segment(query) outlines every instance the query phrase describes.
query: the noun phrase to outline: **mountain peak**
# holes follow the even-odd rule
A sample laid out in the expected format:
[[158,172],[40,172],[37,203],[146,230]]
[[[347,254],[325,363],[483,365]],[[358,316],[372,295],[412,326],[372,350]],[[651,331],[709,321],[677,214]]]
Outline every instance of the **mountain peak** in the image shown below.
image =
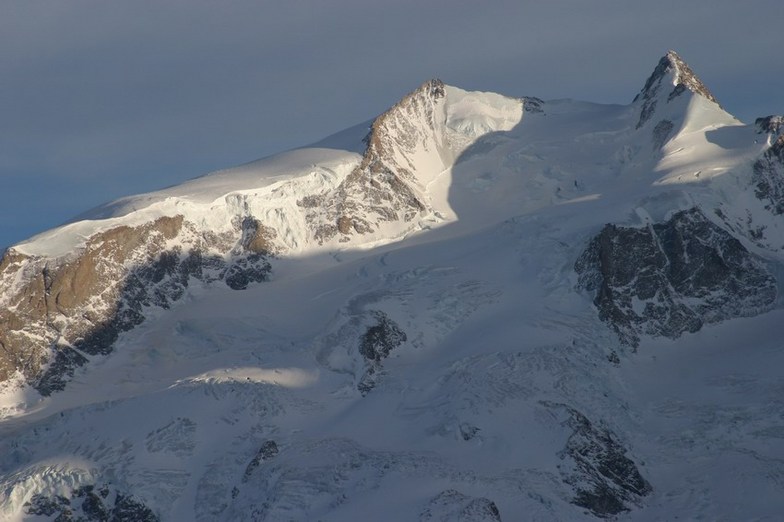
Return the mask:
[[[640,93],[634,98],[634,102],[642,101],[642,108],[637,128],[642,127],[651,117],[656,107],[658,99],[666,95],[666,104],[688,90],[689,91],[719,105],[717,100],[684,60],[674,50],[669,50],[659,61],[653,72],[649,77]],[[666,85],[671,85],[672,89],[667,92]],[[662,91],[662,86],[666,87]]]
[[677,87],[682,86],[688,89],[692,92],[700,95],[718,104],[718,102],[701,80],[696,75],[686,62],[674,51],[670,50],[660,62],[665,60],[669,63],[674,75],[674,85]]
[[445,85],[443,81],[437,78],[426,81],[420,88],[431,95],[434,99],[441,98],[445,96]]

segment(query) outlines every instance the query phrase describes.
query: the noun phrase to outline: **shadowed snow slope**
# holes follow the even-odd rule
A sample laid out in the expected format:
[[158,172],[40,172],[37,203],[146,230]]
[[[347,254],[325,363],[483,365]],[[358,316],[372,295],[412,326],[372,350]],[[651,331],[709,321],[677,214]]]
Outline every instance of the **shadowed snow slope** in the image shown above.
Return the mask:
[[117,200],[9,249],[0,262],[0,514],[2,520],[282,520],[475,521],[612,519],[772,519],[782,512],[784,421],[780,291],[784,270],[784,139],[779,116],[744,125],[725,111],[684,61],[672,51],[662,58],[632,104],[614,105],[468,92],[431,79],[373,120],[303,147],[156,192]]

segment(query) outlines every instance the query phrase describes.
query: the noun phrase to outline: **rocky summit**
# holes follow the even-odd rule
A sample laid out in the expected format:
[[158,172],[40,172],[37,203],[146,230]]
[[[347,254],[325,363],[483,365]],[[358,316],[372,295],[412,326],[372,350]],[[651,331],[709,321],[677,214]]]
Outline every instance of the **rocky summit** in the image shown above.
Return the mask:
[[313,144],[153,192],[119,199],[5,250],[0,265],[0,520],[225,521],[335,520],[424,521],[774,519],[782,513],[784,434],[780,288],[784,279],[784,136],[781,116],[764,116],[747,125],[727,112],[684,60],[671,50],[656,65],[632,103],[610,105],[543,97],[466,91],[432,78],[379,115]]

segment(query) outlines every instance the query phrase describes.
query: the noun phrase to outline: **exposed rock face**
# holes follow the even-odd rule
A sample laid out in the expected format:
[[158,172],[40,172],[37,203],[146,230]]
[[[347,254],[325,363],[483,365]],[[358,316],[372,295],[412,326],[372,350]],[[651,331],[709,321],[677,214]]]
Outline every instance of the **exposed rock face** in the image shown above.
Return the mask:
[[3,289],[0,318],[0,381],[6,380],[18,371],[45,396],[63,388],[78,366],[85,364],[91,356],[108,354],[120,333],[143,322],[145,307],[167,308],[182,296],[193,279],[207,283],[223,279],[230,288],[242,289],[252,282],[264,281],[271,269],[267,257],[272,249],[271,234],[253,218],[238,219],[234,234],[217,235],[210,232],[202,232],[179,216],[161,218],[137,227],[119,226],[91,236],[81,251],[56,259],[32,257],[9,248],[0,264],[0,285]]
[[784,214],[784,135],[781,135],[773,144],[753,165],[752,182],[757,198],[765,202],[765,208],[776,215]]
[[234,249],[236,254],[240,254],[244,251],[265,255],[276,254],[281,253],[281,249],[276,244],[277,233],[275,229],[265,226],[252,216],[247,216],[242,219],[240,224],[241,234],[240,244]]
[[440,155],[444,146],[436,129],[445,120],[442,100],[445,96],[445,85],[439,80],[429,80],[375,120],[366,139],[367,148],[360,164],[334,192],[304,198],[297,203],[306,209],[306,218],[316,231],[315,238],[322,243],[340,234],[341,240],[348,241],[350,235],[373,233],[383,222],[398,221],[411,221],[426,208],[416,184],[413,159],[418,152],[433,156],[434,162],[443,164]]
[[254,457],[246,468],[243,478],[243,482],[245,482],[252,476],[254,471],[258,468],[260,464],[273,458],[279,453],[279,448],[274,440],[266,440],[261,446]]
[[523,97],[523,107],[525,112],[532,113],[544,113],[544,108],[545,103],[542,99],[535,97]]
[[596,426],[582,413],[564,404],[544,402],[543,404],[566,415],[565,425],[574,430],[560,455],[562,459],[570,461],[571,469],[562,469],[565,481],[575,489],[575,496],[571,503],[585,508],[598,517],[609,517],[630,509],[630,504],[639,504],[642,498],[653,491],[651,486],[640,473],[634,461],[627,457],[627,451],[619,442],[616,436],[606,428]]
[[638,129],[651,119],[656,110],[657,105],[666,93],[665,103],[668,103],[688,90],[718,104],[715,98],[685,62],[673,51],[669,51],[659,62],[651,75],[647,80],[641,92],[634,98],[634,102],[641,101],[640,117],[637,125]]
[[662,148],[669,138],[675,125],[669,120],[663,119],[657,123],[652,132],[652,134],[654,149],[658,150]]
[[777,135],[781,133],[782,129],[784,129],[784,116],[778,115],[772,115],[764,117],[758,118],[755,121],[755,126],[757,129],[757,133],[762,134],[772,134]]
[[93,485],[84,485],[72,491],[70,498],[63,496],[49,496],[38,494],[33,496],[30,502],[26,503],[26,514],[50,517],[56,515],[55,520],[59,522],[77,521],[90,522],[156,522],[160,519],[154,512],[134,497],[122,494],[112,490],[107,485],[97,488]]
[[579,276],[579,287],[595,293],[594,303],[599,311],[599,317],[613,328],[624,343],[636,347],[642,334],[675,338],[686,332],[695,332],[705,324],[736,317],[756,315],[770,309],[776,298],[776,282],[762,262],[749,253],[738,240],[706,218],[698,208],[677,212],[669,221],[642,228],[621,227],[609,224],[594,238],[574,266]]
[[449,489],[442,492],[432,498],[419,518],[420,522],[501,522],[500,512],[494,502],[484,497],[471,497],[453,489]]
[[[152,306],[166,308],[182,296],[192,280],[209,283],[220,279],[233,289],[240,290],[267,277],[270,269],[268,258],[279,253],[289,230],[262,224],[239,198],[232,231],[216,234],[178,215],[160,218],[138,226],[120,226],[94,234],[77,250],[61,257],[41,258],[10,248],[0,262],[0,383],[19,373],[45,395],[63,388],[76,368],[88,362],[91,356],[107,354],[120,333],[138,325],[144,318],[143,308]],[[318,193],[303,191],[298,203],[307,239],[320,244],[332,241],[348,242],[357,235],[375,234],[386,239],[401,233],[401,228],[417,228],[416,218],[430,211],[425,185],[452,163],[456,153],[447,134],[446,86],[439,80],[428,81],[375,120],[365,141],[366,150],[358,166],[337,184],[319,185]],[[541,100],[533,98],[525,100],[526,110],[541,110]],[[111,217],[112,204],[101,217]]]
[[374,326],[369,327],[360,339],[359,352],[367,362],[368,367],[367,371],[358,384],[358,389],[363,395],[368,393],[375,385],[376,374],[381,369],[381,361],[387,357],[392,350],[406,342],[407,337],[404,331],[382,311],[372,311],[371,313],[376,322]]
[[359,351],[369,363],[380,363],[382,359],[386,358],[393,349],[406,341],[406,335],[395,322],[390,319],[387,315],[379,311],[373,311],[372,314],[377,321],[376,325],[369,328],[362,337],[359,348]]

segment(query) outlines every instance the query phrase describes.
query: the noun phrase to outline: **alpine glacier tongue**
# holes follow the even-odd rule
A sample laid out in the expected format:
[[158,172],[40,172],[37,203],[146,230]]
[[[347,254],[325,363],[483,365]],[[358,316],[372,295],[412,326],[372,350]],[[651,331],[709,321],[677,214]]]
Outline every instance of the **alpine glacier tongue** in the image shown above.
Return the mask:
[[291,520],[472,521],[619,519],[775,519],[780,513],[784,352],[780,337],[784,259],[784,119],[772,115],[746,126],[724,111],[687,64],[671,50],[658,64],[631,105],[614,105],[470,92],[430,79],[377,117],[316,143],[148,194],[122,198],[9,249],[0,262],[0,520],[231,521]]

